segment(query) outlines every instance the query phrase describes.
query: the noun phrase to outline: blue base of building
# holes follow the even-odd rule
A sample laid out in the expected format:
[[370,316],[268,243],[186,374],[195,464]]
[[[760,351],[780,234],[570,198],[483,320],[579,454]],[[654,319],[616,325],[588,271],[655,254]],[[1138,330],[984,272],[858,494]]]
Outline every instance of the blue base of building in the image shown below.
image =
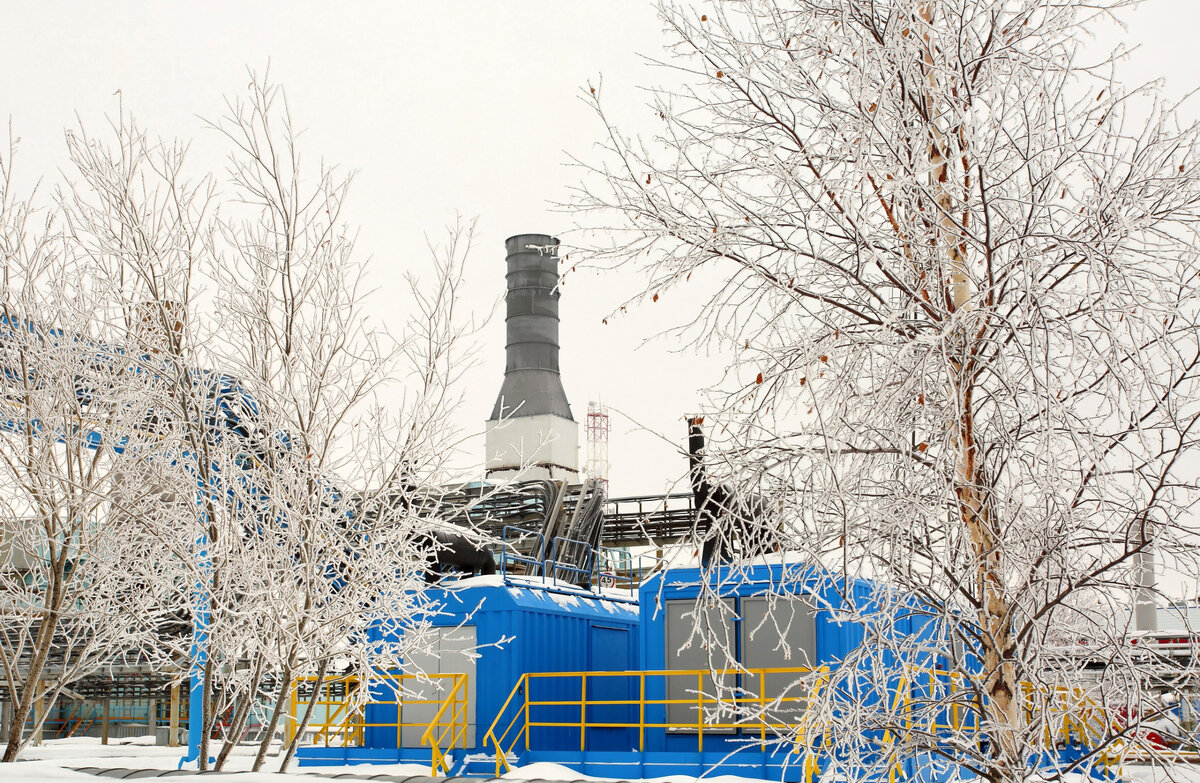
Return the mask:
[[337,747],[310,746],[297,749],[296,757],[300,767],[311,766],[352,765],[363,764],[395,764],[399,763],[418,764],[429,766],[431,762],[431,754],[429,748],[389,748]]
[[[524,751],[515,760],[515,766],[543,762],[555,763],[589,776],[625,779],[655,778],[670,775],[708,776],[727,775],[787,783],[803,781],[803,757],[783,751],[765,752],[756,749],[730,753],[726,751],[700,752],[574,751]],[[297,760],[300,767],[408,763],[426,765],[430,763],[430,750],[419,748],[384,749],[353,747],[307,747],[297,750]],[[494,762],[491,757],[480,759],[478,754],[472,754],[471,764],[465,766],[458,764],[453,773],[491,777],[494,773]],[[455,751],[455,756],[464,757],[463,751]]]
[[734,752],[672,752],[600,751],[528,751],[521,754],[517,763],[522,765],[543,762],[556,763],[590,776],[624,779],[656,778],[670,775],[705,776],[731,775],[745,778],[792,783],[804,780],[803,757],[785,752],[772,753],[756,750]]
[[[803,756],[780,749],[766,751],[748,748],[731,753],[727,750],[702,752],[670,751],[666,752],[529,750],[509,759],[513,767],[543,762],[558,764],[587,776],[632,780],[678,775],[711,777],[725,775],[783,783],[804,783]],[[306,747],[298,750],[297,759],[300,767],[372,764],[417,764],[426,767],[430,764],[430,751],[422,748],[385,749],[353,747]],[[477,749],[472,751],[452,750],[453,765],[450,775],[491,778],[495,773],[493,756]],[[952,778],[947,768],[931,759],[918,759],[906,764],[905,778],[922,783],[934,783]],[[1091,769],[1091,778],[1098,781],[1112,779],[1107,770]],[[1073,760],[1065,750],[1055,765],[1047,763],[1047,767],[1059,767]]]

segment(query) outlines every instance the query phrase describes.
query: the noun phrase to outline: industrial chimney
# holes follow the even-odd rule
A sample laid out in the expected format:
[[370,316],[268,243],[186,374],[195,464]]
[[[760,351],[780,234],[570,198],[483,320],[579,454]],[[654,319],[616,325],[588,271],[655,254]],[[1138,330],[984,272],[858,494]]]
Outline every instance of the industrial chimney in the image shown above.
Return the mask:
[[574,421],[561,381],[559,369],[559,346],[558,239],[544,234],[520,234],[506,239],[507,264],[506,325],[506,365],[503,383],[485,430],[486,474],[494,478],[512,477],[523,468],[522,479],[547,478],[578,482],[578,424]]

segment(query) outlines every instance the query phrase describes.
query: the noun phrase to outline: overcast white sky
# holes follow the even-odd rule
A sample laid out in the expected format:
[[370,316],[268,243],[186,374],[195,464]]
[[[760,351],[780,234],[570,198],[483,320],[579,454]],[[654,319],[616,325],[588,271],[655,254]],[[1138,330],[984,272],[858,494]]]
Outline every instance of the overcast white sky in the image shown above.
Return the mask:
[[[118,88],[128,109],[155,135],[196,138],[195,157],[211,155],[199,116],[214,117],[222,110],[222,97],[245,89],[247,65],[261,70],[270,59],[272,77],[285,86],[308,153],[359,171],[348,217],[361,228],[359,249],[373,257],[379,318],[401,320],[388,306],[405,270],[426,261],[425,235],[436,237],[458,215],[478,217],[479,240],[469,271],[468,304],[486,313],[504,292],[503,238],[525,232],[564,234],[572,222],[549,203],[564,200],[577,174],[566,165],[568,153],[587,154],[599,128],[578,97],[585,82],[603,75],[607,100],[636,125],[643,111],[637,87],[661,79],[637,55],[661,53],[661,29],[649,0],[456,2],[291,2],[6,3],[0,43],[0,116],[10,117],[21,142],[18,169],[28,185],[36,175],[51,175],[64,159],[63,129],[79,118],[95,129],[116,109]],[[673,352],[677,347],[661,339],[638,349],[641,338],[656,333],[686,312],[687,302],[660,302],[654,310],[602,326],[599,321],[638,281],[619,276],[600,278],[572,278],[562,301],[563,378],[577,420],[583,421],[589,399],[602,398],[614,408],[610,476],[614,495],[659,491],[682,474],[683,413],[697,409],[697,389],[717,379],[719,363]],[[1102,41],[1140,45],[1122,72],[1130,83],[1163,78],[1167,95],[1178,96],[1200,85],[1195,37],[1200,25],[1200,0],[1152,0],[1127,15],[1129,32],[1108,31]],[[503,367],[503,319],[500,311],[486,330],[484,361],[473,373],[461,426],[479,431],[499,389]],[[637,429],[617,411],[668,436],[673,443]],[[482,463],[482,439],[473,454]]]

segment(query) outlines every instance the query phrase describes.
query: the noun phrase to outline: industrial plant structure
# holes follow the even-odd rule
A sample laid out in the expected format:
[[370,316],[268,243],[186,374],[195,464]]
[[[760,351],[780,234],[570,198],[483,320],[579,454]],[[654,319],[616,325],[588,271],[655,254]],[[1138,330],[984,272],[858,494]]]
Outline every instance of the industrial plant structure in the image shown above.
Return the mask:
[[[425,618],[436,630],[433,642],[399,671],[377,672],[367,678],[346,671],[296,685],[287,732],[294,732],[307,703],[317,706],[298,754],[300,765],[417,761],[430,765],[434,773],[495,774],[519,762],[554,761],[591,775],[633,777],[714,772],[776,780],[812,781],[826,763],[829,726],[807,710],[836,669],[852,658],[865,675],[898,662],[864,648],[868,627],[845,617],[886,616],[890,628],[921,642],[924,657],[901,663],[936,672],[946,630],[901,598],[884,607],[877,584],[844,581],[812,564],[776,562],[733,569],[730,558],[775,554],[769,534],[743,546],[738,531],[766,511],[751,501],[734,510],[729,489],[709,480],[705,472],[702,418],[688,418],[689,494],[608,499],[605,472],[607,419],[598,406],[589,411],[589,472],[581,478],[578,429],[559,372],[559,240],[546,234],[519,234],[506,240],[506,362],[502,386],[486,423],[485,483],[463,484],[414,501],[429,520],[431,600]],[[103,732],[137,732],[180,721],[180,708],[167,691],[171,677],[147,676],[126,687],[123,673],[86,682],[79,706],[67,702],[47,725],[58,737]],[[660,547],[674,542],[699,540],[713,526],[724,529],[698,555],[696,567],[666,569]],[[698,613],[720,643],[709,648],[689,643]],[[916,777],[915,759],[898,761],[895,773]],[[113,721],[114,698],[125,698],[126,721]],[[446,522],[469,529],[471,537],[447,533]],[[765,622],[768,611],[786,614],[786,622]]]

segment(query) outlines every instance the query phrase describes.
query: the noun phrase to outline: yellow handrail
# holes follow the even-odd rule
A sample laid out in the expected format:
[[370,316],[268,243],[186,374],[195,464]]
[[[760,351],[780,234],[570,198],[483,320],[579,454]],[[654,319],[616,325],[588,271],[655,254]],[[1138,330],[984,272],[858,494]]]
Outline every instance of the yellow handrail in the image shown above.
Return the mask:
[[[526,673],[520,677],[484,735],[483,746],[494,748],[497,776],[509,770],[508,756],[523,738],[528,751],[532,727],[562,727],[579,729],[581,747],[585,747],[588,728],[637,728],[637,748],[645,750],[646,729],[682,729],[695,731],[699,748],[705,731],[754,727],[765,744],[767,729],[793,732],[792,754],[804,753],[804,780],[809,783],[819,774],[817,749],[830,744],[829,717],[821,718],[807,708],[817,700],[830,681],[829,667],[766,669],[607,671]],[[431,773],[450,772],[445,750],[466,744],[468,679],[464,674],[434,674],[425,679],[450,678],[453,686],[443,699],[380,701],[397,706],[396,722],[373,724],[363,723],[361,713],[338,720],[350,707],[358,678],[345,677],[346,696],[339,701],[319,700],[314,704],[338,708],[315,726],[320,728],[313,741],[341,734],[344,746],[354,737],[361,744],[366,726],[395,727],[399,747],[402,726],[424,727],[421,743],[431,748]],[[880,743],[891,750],[898,732],[912,730],[917,707],[929,708],[928,717],[919,719],[922,729],[931,732],[980,729],[973,702],[963,702],[965,673],[911,666],[903,671],[889,706],[901,723],[884,731]],[[1082,689],[1021,683],[1022,705],[1027,720],[1044,720],[1046,739],[1098,748],[1116,724],[1105,709]],[[696,695],[681,699],[647,698],[646,678],[695,677]],[[703,693],[707,678],[737,675],[757,677],[759,694],[749,694],[740,688],[733,697],[721,699]],[[577,698],[531,700],[529,691],[535,679],[574,678],[581,682]],[[588,682],[617,677],[636,680],[637,697],[618,699],[594,699],[588,697]],[[767,675],[785,675],[790,686],[799,675],[813,677],[805,695],[768,697]],[[637,706],[636,720],[608,721],[589,720],[589,706]],[[696,709],[696,720],[677,721],[647,720],[647,706],[663,710],[676,703]],[[401,704],[438,704],[436,715],[427,723],[406,723],[399,719]],[[531,707],[578,707],[578,720],[540,721],[531,719]],[[799,717],[771,719],[765,712],[770,703],[805,705]],[[724,722],[706,722],[703,708],[718,704],[732,707],[732,717]],[[890,764],[889,781],[893,783],[905,773],[897,758]],[[1115,764],[1124,750],[1106,751],[1100,763]],[[382,675],[386,679],[405,680],[419,675]],[[291,693],[294,713],[300,680]],[[501,732],[501,721],[516,706]],[[313,687],[328,687],[325,681]]]
[[[806,708],[796,721],[772,720],[765,712],[766,704],[777,701],[768,696],[766,674],[789,674],[814,676],[808,691],[804,696],[778,697],[778,702],[813,704],[830,682],[829,667],[783,669],[668,670],[631,671],[539,672],[521,675],[485,735],[484,747],[491,746],[496,755],[496,776],[510,770],[508,757],[523,737],[528,750],[532,727],[578,728],[582,747],[586,747],[585,732],[590,728],[637,728],[637,747],[644,752],[646,728],[689,729],[695,732],[699,749],[706,731],[756,726],[764,743],[768,728],[793,731],[792,753],[804,753],[803,779],[811,783],[820,772],[817,749],[830,744],[828,718],[817,718]],[[904,775],[900,749],[894,746],[899,733],[913,731],[917,706],[933,707],[919,722],[928,732],[979,730],[978,717],[961,697],[967,690],[962,673],[923,667],[909,667],[903,672],[888,703],[900,723],[885,730],[879,742],[890,755],[888,781],[894,783]],[[1050,737],[1069,742],[1073,735],[1092,747],[1110,723],[1103,710],[1080,689],[1038,688],[1024,683],[1026,710],[1033,710],[1034,700],[1040,697]],[[742,691],[726,700],[704,695],[705,678],[736,674],[757,676],[760,693],[747,695]],[[696,678],[696,695],[681,699],[651,699],[646,697],[646,679],[675,677]],[[589,699],[587,683],[606,678],[618,677],[636,680],[637,697],[621,699]],[[580,682],[578,698],[532,699],[530,691],[535,679],[572,678]],[[669,704],[683,704],[696,708],[696,720],[678,721],[647,721],[647,706],[663,709]],[[636,719],[621,721],[588,720],[588,707],[602,705],[637,706]],[[577,720],[540,721],[530,718],[530,709],[540,707],[579,708]],[[720,703],[733,706],[733,718],[723,722],[709,722],[704,719],[704,707]],[[747,719],[743,705],[758,709],[755,716]],[[515,708],[501,732],[500,725],[515,703]]]
[[[352,676],[324,679],[312,686],[321,689],[333,683],[344,682],[347,691],[342,699],[319,698],[313,702],[314,707],[337,708],[320,720],[312,720],[309,725],[318,730],[313,739],[314,745],[323,741],[327,748],[332,738],[341,737],[341,747],[363,744],[366,728],[395,728],[397,748],[401,746],[403,728],[429,729],[431,724],[425,721],[403,721],[402,710],[404,706],[433,705],[443,709],[449,696],[426,699],[404,698],[402,685],[397,687],[397,697],[392,700],[370,700],[369,705],[394,705],[396,709],[395,721],[368,723],[361,709],[350,709],[354,702],[352,694],[360,685],[359,677]],[[427,674],[376,674],[378,680],[400,682],[411,680],[433,681],[450,680],[450,694],[466,694],[466,675],[455,673]],[[301,677],[293,684],[291,696],[292,732],[294,729],[299,705],[296,696],[302,682],[314,682],[315,677]],[[467,709],[463,703],[461,711],[455,705],[453,717],[465,726]],[[440,708],[438,714],[444,717],[446,711]],[[465,727],[460,734],[465,739]],[[460,703],[464,700],[455,696]],[[457,733],[455,739],[461,739]]]
[[[347,745],[346,726],[349,718],[339,724],[335,721],[352,702],[348,695],[358,685],[359,679],[353,675],[344,677],[324,678],[313,685],[318,691],[318,699],[313,701],[313,707],[337,705],[337,709],[331,714],[326,715],[323,722],[319,724],[309,724],[320,726],[320,730],[313,736],[313,745],[317,744],[323,736],[326,747],[329,745],[330,729],[339,728],[343,737],[343,747]],[[289,741],[295,734],[298,724],[297,704],[297,697],[301,682],[313,682],[317,678],[310,676],[296,678],[291,690],[288,733]],[[321,689],[337,682],[344,682],[346,691],[346,697],[336,702],[319,698]]]
[[[531,727],[566,727],[579,729],[581,748],[586,746],[586,731],[590,728],[636,728],[638,732],[638,748],[644,751],[646,728],[689,729],[696,731],[698,747],[702,748],[704,732],[716,729],[733,729],[756,725],[761,741],[765,742],[767,730],[797,730],[797,739],[793,744],[793,752],[809,751],[805,760],[806,778],[810,780],[817,771],[812,739],[819,731],[807,717],[807,708],[798,723],[770,719],[765,710],[768,703],[810,704],[828,681],[829,668],[794,667],[790,668],[726,669],[713,672],[706,669],[680,670],[548,672],[525,673],[520,677],[485,734],[484,748],[490,743],[496,754],[496,775],[509,770],[508,757],[523,735],[528,748]],[[703,694],[705,677],[732,675],[757,676],[761,693],[719,699]],[[646,680],[650,677],[696,677],[696,696],[683,699],[646,698]],[[579,699],[533,700],[529,691],[534,679],[572,678],[580,681]],[[588,699],[588,681],[615,677],[637,680],[638,697],[625,699]],[[799,676],[813,676],[813,682],[806,695],[767,697],[766,675],[790,674],[789,685]],[[696,707],[696,719],[686,721],[646,721],[646,706],[664,708],[672,703]],[[597,721],[588,719],[588,706],[637,706],[637,719],[628,721]],[[529,718],[530,707],[579,707],[579,719],[575,721],[536,721]],[[734,706],[734,714],[729,722],[710,722],[705,720],[704,707],[717,704]],[[519,693],[523,697],[502,731],[497,734],[500,724]],[[741,711],[742,706],[757,707],[757,715],[747,718]]]
[[[348,708],[351,703],[350,699],[346,697],[338,706],[332,715],[327,715],[322,728],[313,738],[314,745],[324,736],[326,746],[328,746],[329,736],[329,732],[342,712]],[[343,729],[343,747],[346,743],[345,738],[344,725],[346,720],[338,727]],[[347,695],[349,692],[349,683],[347,683]],[[321,687],[320,684],[314,687]]]
[[[511,770],[507,762],[507,753],[511,751],[523,732],[527,732],[528,716],[528,703],[519,709],[509,723],[498,739],[494,733],[497,725],[515,696],[519,693],[524,693],[529,674],[521,675],[487,731],[484,740],[484,748],[491,742],[496,751],[496,777],[500,777],[502,764],[506,773]],[[526,716],[525,724],[507,749],[502,750],[502,743],[520,715]]]
[[[445,762],[446,757],[441,748],[447,732],[451,732],[448,748],[452,748],[460,741],[464,750],[467,729],[466,712],[467,698],[467,674],[455,674],[453,687],[430,722],[422,736],[421,743],[430,745],[431,753],[431,776],[437,776],[440,769],[449,774],[449,765]],[[446,710],[452,708],[451,719],[440,733],[434,738],[434,728],[442,725]],[[459,708],[460,702],[462,706],[461,712]]]
[[[1039,685],[1023,680],[1019,684],[1021,696],[1020,707],[1026,722],[1042,721],[1043,740],[1046,746],[1078,744],[1092,750],[1103,747],[1120,727],[1108,714],[1105,708],[1080,687]],[[980,732],[979,717],[973,702],[963,702],[958,696],[966,677],[964,673],[938,669],[915,667],[904,670],[896,688],[896,695],[891,705],[892,714],[903,718],[905,730],[913,728],[913,712],[921,700],[914,693],[914,684],[921,674],[928,674],[928,691],[924,696],[937,709],[932,710],[925,728],[931,735],[945,729],[955,732],[965,728]],[[1117,763],[1123,751],[1118,747],[1115,754],[1107,749],[1097,758],[1105,766]],[[893,783],[904,773],[898,759],[889,770],[889,782]],[[882,734],[881,745],[892,745],[893,733],[890,727]],[[949,723],[938,723],[938,713],[949,705]],[[959,712],[965,708],[972,710],[974,720],[964,721]],[[946,697],[937,698],[938,686],[945,687]]]

